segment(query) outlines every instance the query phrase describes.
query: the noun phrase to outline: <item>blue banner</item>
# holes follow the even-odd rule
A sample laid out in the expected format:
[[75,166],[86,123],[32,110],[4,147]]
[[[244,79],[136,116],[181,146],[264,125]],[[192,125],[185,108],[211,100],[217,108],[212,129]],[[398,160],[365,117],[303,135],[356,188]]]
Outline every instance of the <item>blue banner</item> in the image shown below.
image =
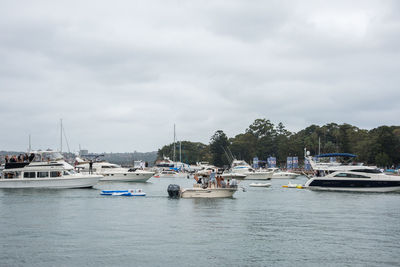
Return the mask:
[[293,167],[294,169],[298,168],[298,157],[293,157],[292,161]]
[[287,169],[292,169],[293,167],[293,158],[291,157],[287,157]]
[[259,167],[259,162],[258,157],[254,157],[253,160],[253,167],[254,169],[258,169]]
[[267,159],[268,167],[271,168],[276,168],[276,158],[274,157],[270,157],[268,158]]

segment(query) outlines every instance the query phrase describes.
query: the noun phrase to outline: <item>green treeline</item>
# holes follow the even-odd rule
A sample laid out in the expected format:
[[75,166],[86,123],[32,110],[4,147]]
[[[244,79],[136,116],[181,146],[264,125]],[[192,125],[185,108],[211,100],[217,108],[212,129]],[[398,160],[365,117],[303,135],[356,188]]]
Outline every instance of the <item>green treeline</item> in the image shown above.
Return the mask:
[[[208,145],[186,141],[181,141],[182,161],[191,164],[201,161],[207,161],[217,166],[230,165],[227,154],[231,153],[238,159],[243,159],[250,163],[255,156],[264,161],[270,156],[276,156],[277,164],[283,166],[287,156],[298,156],[302,161],[305,147],[314,155],[318,155],[319,141],[321,153],[331,153],[336,152],[357,154],[357,162],[383,167],[398,166],[400,162],[400,126],[381,126],[368,131],[348,124],[342,124],[330,123],[323,126],[312,125],[296,133],[288,131],[282,123],[275,125],[268,119],[256,119],[245,131],[232,138],[227,137],[223,131],[219,130],[211,137]],[[165,156],[172,158],[173,150],[173,144],[169,144],[158,150],[158,158]],[[179,160],[179,143],[176,143],[176,159]]]

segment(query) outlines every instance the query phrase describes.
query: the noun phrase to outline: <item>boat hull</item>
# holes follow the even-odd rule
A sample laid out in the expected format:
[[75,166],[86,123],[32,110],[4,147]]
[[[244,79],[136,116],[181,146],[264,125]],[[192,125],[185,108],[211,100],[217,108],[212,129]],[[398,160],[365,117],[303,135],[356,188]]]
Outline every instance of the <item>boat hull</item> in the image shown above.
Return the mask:
[[155,174],[151,172],[145,173],[125,172],[127,173],[103,173],[104,177],[99,181],[113,181],[132,182],[146,182]]
[[236,191],[237,191],[237,188],[211,188],[213,189],[207,188],[206,189],[200,188],[191,188],[187,189],[183,189],[181,193],[181,197],[184,198],[231,198]]
[[92,187],[98,183],[98,181],[104,176],[98,175],[82,175],[82,177],[69,177],[47,178],[30,178],[16,179],[0,179],[0,188],[52,188],[56,189],[79,188],[87,188]]
[[305,188],[312,190],[325,191],[342,191],[365,192],[391,192],[400,191],[400,181],[388,180],[364,180],[360,179],[358,180],[330,179],[317,179],[313,178],[306,183]]

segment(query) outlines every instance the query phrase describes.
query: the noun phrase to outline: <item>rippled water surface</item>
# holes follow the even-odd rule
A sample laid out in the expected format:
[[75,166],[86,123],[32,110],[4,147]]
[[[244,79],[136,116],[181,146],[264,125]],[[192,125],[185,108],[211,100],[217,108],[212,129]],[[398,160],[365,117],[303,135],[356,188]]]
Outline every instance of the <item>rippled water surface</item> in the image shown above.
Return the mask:
[[[249,180],[239,184],[246,188],[247,192],[237,192],[232,199],[168,199],[166,189],[171,182],[185,187],[193,184],[191,179],[161,179],[151,178],[148,183],[102,183],[91,189],[47,190],[0,190],[0,266],[196,266],[395,266],[400,265],[400,193],[361,193],[315,192],[306,190],[281,188],[289,180],[273,180],[270,188],[248,188]],[[99,190],[141,188],[147,193],[146,197],[127,197],[101,196]],[[304,183],[305,179],[299,178],[291,182]]]

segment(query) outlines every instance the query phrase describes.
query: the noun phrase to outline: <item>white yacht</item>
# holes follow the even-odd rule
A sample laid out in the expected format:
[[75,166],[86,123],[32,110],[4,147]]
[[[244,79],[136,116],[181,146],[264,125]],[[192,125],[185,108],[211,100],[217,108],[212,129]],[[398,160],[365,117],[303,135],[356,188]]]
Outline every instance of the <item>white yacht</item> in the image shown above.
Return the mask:
[[337,171],[322,177],[314,177],[308,180],[304,187],[313,190],[344,191],[373,192],[385,192],[400,191],[400,176],[389,175],[383,174],[380,170],[362,166],[358,166],[358,168],[354,168],[350,170]]
[[156,178],[187,178],[189,174],[182,172],[177,172],[176,170],[172,169],[163,169],[165,170],[160,170],[153,176]]
[[269,171],[273,171],[272,177],[270,178],[275,179],[294,179],[301,175],[293,172],[283,171],[278,168],[268,168]]
[[[111,163],[104,161],[98,162],[93,162],[92,171],[93,173],[100,174],[104,176],[100,181],[113,181],[134,182],[145,182],[149,179],[155,174],[154,172],[137,169],[124,168],[119,165]],[[75,167],[81,172],[85,173],[89,173],[89,162],[78,158],[76,160],[77,163]]]
[[73,166],[64,161],[62,156],[59,152],[51,151],[39,151],[30,153],[35,156],[31,162],[11,162],[5,164],[0,180],[0,188],[60,188],[82,188],[93,187],[104,176],[100,175],[93,175],[77,173],[74,170]]
[[315,157],[319,161],[313,160],[315,159],[309,155],[311,154],[307,151],[305,157],[309,162],[316,175],[320,176],[324,176],[337,171],[350,171],[354,169],[360,169],[360,167],[371,169],[376,169],[375,165],[374,167],[367,166],[363,166],[363,164],[355,164],[353,163],[347,164],[339,162],[324,162],[320,159],[329,158],[344,157],[349,158],[353,158],[357,155],[346,153],[331,153],[318,155]]
[[246,180],[268,180],[272,179],[273,171],[261,170],[254,170],[249,164],[242,160],[238,160],[234,159],[231,165],[231,171],[235,173],[239,173],[245,175],[246,175]]
[[242,180],[246,178],[246,175],[244,174],[232,172],[223,172],[220,176],[224,178],[225,179],[233,179]]

